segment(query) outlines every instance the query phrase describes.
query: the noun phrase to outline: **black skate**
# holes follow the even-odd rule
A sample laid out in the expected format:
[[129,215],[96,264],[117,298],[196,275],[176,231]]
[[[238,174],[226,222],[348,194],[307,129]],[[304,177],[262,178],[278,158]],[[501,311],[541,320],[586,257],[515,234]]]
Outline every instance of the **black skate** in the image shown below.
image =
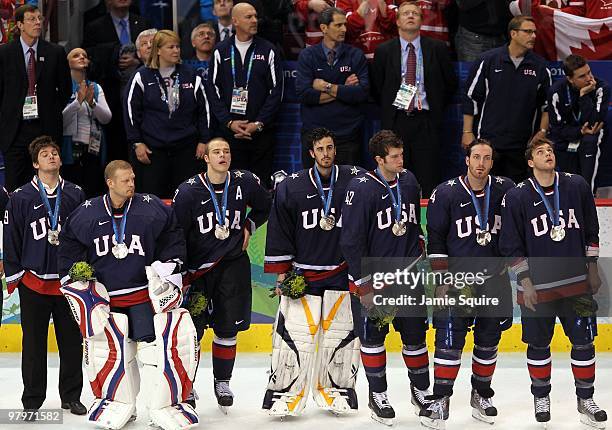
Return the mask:
[[228,407],[233,406],[233,400],[234,396],[229,386],[229,381],[225,380],[218,380],[214,379],[214,389],[215,395],[217,399],[218,405],[222,412],[226,414],[228,413]]
[[470,403],[472,407],[472,417],[478,420],[491,424],[493,424],[498,413],[497,409],[493,406],[491,398],[486,398],[481,396],[477,391],[473,389],[471,393],[471,398]]
[[395,412],[388,400],[387,391],[378,393],[370,391],[369,394],[369,403],[368,405],[371,410],[371,418],[376,421],[389,426],[393,425],[393,423],[395,416]]
[[427,407],[431,402],[431,400],[427,400],[426,397],[430,396],[430,393],[427,391],[420,390],[410,383],[411,401],[412,405],[414,405],[414,411],[417,416],[428,416],[422,414],[427,408]]
[[580,421],[584,424],[595,428],[602,429],[606,427],[607,413],[603,410],[596,404],[592,398],[586,399],[577,398],[577,408],[580,415]]
[[544,397],[534,397],[535,418],[537,422],[544,423],[544,428],[546,428],[546,423],[549,422],[551,417],[550,412],[550,396]]
[[428,396],[425,400],[430,402],[426,408],[421,413],[421,424],[426,427],[438,430],[445,430],[445,422],[449,417],[450,396]]

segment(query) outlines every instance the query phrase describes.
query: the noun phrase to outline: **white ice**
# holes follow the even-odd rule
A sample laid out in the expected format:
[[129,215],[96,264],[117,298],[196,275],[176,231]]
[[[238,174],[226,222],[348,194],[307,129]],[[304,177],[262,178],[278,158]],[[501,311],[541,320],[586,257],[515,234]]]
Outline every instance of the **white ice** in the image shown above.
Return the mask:
[[[337,417],[327,412],[316,409],[311,398],[304,413],[301,417],[289,417],[282,421],[270,417],[260,409],[267,380],[266,372],[269,366],[269,354],[238,354],[231,384],[235,397],[235,403],[226,416],[217,407],[212,388],[212,374],[210,353],[203,353],[195,385],[200,398],[196,405],[200,420],[200,428],[208,430],[234,430],[257,429],[288,430],[335,428],[382,430],[389,428],[371,420],[367,402],[367,382],[361,369],[358,378],[357,389],[360,408],[356,415]],[[470,353],[464,353],[462,366],[451,401],[450,418],[445,425],[448,430],[460,429],[464,430],[493,429],[497,430],[542,429],[533,416],[533,399],[529,389],[529,378],[526,367],[524,353],[506,353],[500,354],[493,384],[496,394],[494,402],[500,412],[496,422],[493,426],[472,419],[469,403],[469,385],[471,358]],[[551,406],[552,419],[547,428],[553,430],[576,430],[589,428],[579,422],[568,353],[553,354]],[[389,397],[397,415],[394,428],[417,429],[421,426],[410,404],[407,373],[399,353],[388,353],[387,377],[389,384]],[[0,353],[0,409],[19,409],[22,390],[19,354]],[[597,367],[595,401],[603,408],[612,413],[612,353],[600,353],[597,357]],[[42,408],[55,409],[61,407],[57,390],[58,376],[58,354],[49,354],[48,387],[46,400]],[[125,425],[126,430],[146,429],[148,420],[145,412],[143,392],[138,401],[139,416],[136,422]],[[92,428],[84,418],[65,413],[62,429]],[[90,388],[86,381],[81,399],[89,408],[93,399]],[[33,426],[28,424],[2,425],[0,428],[10,430],[39,428],[40,423]]]

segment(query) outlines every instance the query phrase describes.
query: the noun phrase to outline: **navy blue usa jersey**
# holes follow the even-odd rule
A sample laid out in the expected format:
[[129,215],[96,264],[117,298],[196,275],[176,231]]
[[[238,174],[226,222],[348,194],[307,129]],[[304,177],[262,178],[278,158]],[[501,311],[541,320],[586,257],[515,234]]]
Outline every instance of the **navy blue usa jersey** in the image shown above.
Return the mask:
[[[457,271],[487,270],[492,275],[503,270],[503,263],[499,258],[495,262],[491,257],[499,257],[498,242],[502,225],[501,208],[501,202],[507,190],[515,186],[514,182],[508,178],[497,176],[489,176],[487,182],[490,187],[488,222],[486,228],[491,234],[491,242],[485,246],[479,245],[476,240],[476,235],[480,231],[476,209],[472,200],[470,189],[465,177],[459,176],[437,186],[430,197],[427,212],[427,226],[428,238],[427,249],[433,270],[438,271],[452,270]],[[476,199],[483,212],[485,204],[485,189],[475,193]],[[472,257],[486,257],[476,263]],[[448,260],[448,257],[464,257],[458,260]],[[469,263],[466,257],[471,257]]]
[[[406,222],[407,232],[401,236],[395,236],[392,231],[395,214],[392,199],[386,187],[373,172],[369,172],[352,179],[348,185],[342,210],[343,220],[340,243],[342,252],[349,267],[349,284],[351,291],[355,291],[368,280],[368,276],[361,273],[361,259],[369,257],[416,257],[422,255],[422,230],[420,224],[420,187],[412,172],[405,170],[398,175],[402,199],[401,221]],[[389,184],[393,192],[397,190],[397,180]]]
[[127,215],[124,242],[128,248],[128,255],[123,259],[117,259],[112,252],[112,248],[116,242],[114,237],[113,222],[119,227],[122,214],[115,214],[110,206],[108,196],[103,196],[87,200],[76,209],[68,219],[60,236],[58,259],[59,270],[62,284],[69,281],[68,272],[74,262],[85,261],[93,266],[97,280],[105,286],[111,299],[111,306],[125,307],[149,301],[148,282],[144,267],[156,261],[182,263],[185,259],[185,243],[183,234],[172,208],[165,204],[156,196],[137,193],[123,205]]
[[[268,223],[264,264],[264,271],[270,273],[284,273],[294,267],[307,271],[335,272],[346,268],[339,244],[343,223],[341,210],[349,180],[365,172],[360,167],[344,166],[336,166],[334,187],[329,211],[335,218],[337,224],[329,231],[322,230],[319,223],[323,215],[323,203],[318,190],[312,168],[293,173],[278,185]],[[329,191],[330,178],[321,183],[327,197]]]
[[[251,233],[258,227],[265,223],[268,217],[272,199],[270,193],[262,187],[257,177],[251,172],[244,170],[230,170],[229,175],[227,206],[225,215],[230,222],[230,233],[228,239],[222,240],[215,238],[215,227],[217,223],[214,205],[203,173],[199,174],[182,183],[176,191],[173,201],[173,206],[184,232],[187,246],[187,267],[189,274],[184,281],[186,285],[209,270],[223,258],[237,256],[242,252],[242,246],[244,239],[244,228],[248,227]],[[219,184],[214,186],[217,199],[220,208],[224,184]]]
[[[4,264],[7,280],[7,289],[10,294],[21,282],[29,288],[41,294],[61,295],[57,263],[58,247],[50,244],[47,237],[50,224],[48,213],[39,191],[38,180],[36,176],[31,181],[13,192],[6,209],[4,220]],[[85,200],[85,194],[79,186],[60,178],[58,185],[61,189],[60,213],[58,223],[58,230],[62,230],[70,213]],[[51,208],[54,209],[57,195],[57,188],[47,195]]]
[[[537,291],[539,301],[550,301],[559,298],[580,295],[588,292],[586,257],[597,257],[599,252],[599,226],[595,203],[589,186],[581,176],[561,172],[557,172],[559,193],[560,223],[565,229],[565,238],[558,242],[552,240],[550,233],[552,224],[543,201],[536,189],[536,180],[532,177],[508,191],[502,205],[502,215],[504,222],[499,244],[501,254],[514,258],[512,268],[516,271],[518,279],[529,277]],[[554,190],[544,190],[551,207],[554,207]],[[519,282],[518,301],[522,303],[522,288]],[[535,259],[532,257],[549,257]]]

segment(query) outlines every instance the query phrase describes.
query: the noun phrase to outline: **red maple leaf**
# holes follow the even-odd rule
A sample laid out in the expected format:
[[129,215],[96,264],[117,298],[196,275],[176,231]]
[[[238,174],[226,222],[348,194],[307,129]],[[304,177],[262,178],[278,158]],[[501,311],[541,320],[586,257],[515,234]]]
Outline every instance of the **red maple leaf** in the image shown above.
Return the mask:
[[606,24],[603,24],[599,32],[596,32],[589,30],[589,36],[594,48],[593,49],[583,42],[581,42],[581,47],[579,48],[570,47],[573,54],[581,56],[588,60],[612,60],[612,33]]

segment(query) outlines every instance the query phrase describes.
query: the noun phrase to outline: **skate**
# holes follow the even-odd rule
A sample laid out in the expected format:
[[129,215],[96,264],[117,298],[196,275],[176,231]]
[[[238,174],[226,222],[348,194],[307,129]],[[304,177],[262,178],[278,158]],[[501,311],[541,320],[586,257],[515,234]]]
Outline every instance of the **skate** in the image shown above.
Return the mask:
[[470,403],[472,407],[472,417],[478,420],[491,424],[493,424],[498,413],[496,408],[493,406],[491,398],[486,398],[481,396],[477,391],[473,389],[471,393],[471,398]]
[[584,424],[594,428],[603,429],[606,427],[607,415],[605,411],[599,408],[592,398],[587,399],[577,398],[577,408],[580,415],[580,421]]
[[420,420],[422,426],[438,430],[445,430],[445,422],[449,416],[450,397],[446,396],[441,397],[429,396],[425,399],[431,402],[429,404],[420,414],[421,418]]
[[373,420],[389,426],[393,425],[393,423],[395,416],[395,411],[389,403],[387,393],[386,391],[378,393],[370,391],[369,394],[369,403],[368,405],[371,410],[371,417]]
[[550,396],[544,397],[534,397],[534,401],[535,415],[536,421],[544,424],[544,428],[546,428],[546,423],[550,421]]
[[410,384],[411,400],[412,405],[414,405],[414,411],[417,416],[422,416],[420,413],[427,409],[427,406],[432,402],[426,399],[427,396],[430,396],[430,392],[417,389],[413,384]]
[[335,415],[341,415],[353,413],[356,413],[358,409],[358,402],[355,390],[351,388],[324,388],[320,387],[313,392],[313,397],[317,405],[321,408],[329,411]]
[[195,411],[196,408],[196,400],[199,400],[199,397],[195,389],[193,387],[192,390],[185,400],[185,403],[189,404]]
[[271,416],[280,418],[281,422],[285,416],[295,416],[300,414],[302,412],[295,412],[294,409],[302,398],[302,396],[288,393],[286,392],[279,392],[267,389],[263,399],[262,410],[266,411]]
[[229,413],[227,408],[233,405],[233,398],[234,396],[229,386],[229,381],[223,380],[218,380],[214,379],[214,390],[220,410],[225,414]]

